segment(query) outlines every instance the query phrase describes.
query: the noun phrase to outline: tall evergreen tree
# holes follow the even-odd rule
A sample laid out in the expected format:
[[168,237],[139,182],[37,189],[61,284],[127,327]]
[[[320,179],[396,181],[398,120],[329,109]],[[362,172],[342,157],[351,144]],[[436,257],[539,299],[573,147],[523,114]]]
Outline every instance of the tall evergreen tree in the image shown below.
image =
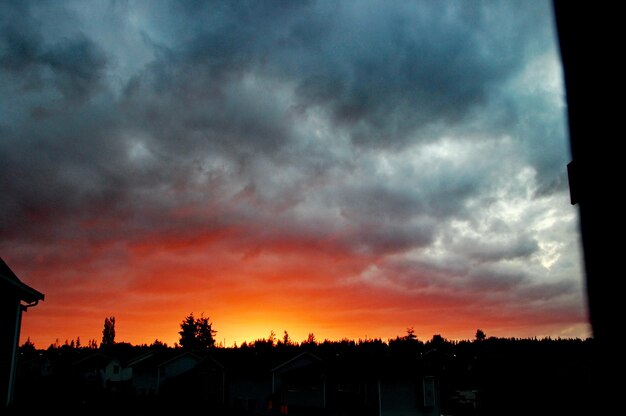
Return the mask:
[[180,325],[181,327],[181,331],[179,331],[180,339],[180,344],[182,348],[188,350],[205,349],[210,348],[215,346],[215,338],[216,331],[212,329],[212,324],[208,317],[201,316],[200,318],[195,318],[192,313],[184,318]]
[[103,335],[102,339],[101,346],[109,346],[115,344],[115,318],[116,317],[113,316],[105,318],[104,322]]
[[192,313],[185,318],[180,325],[181,327],[181,331],[179,331],[180,339],[179,343],[182,348],[188,350],[192,350],[197,348],[196,331],[196,321]]
[[211,348],[215,346],[215,335],[218,332],[212,329],[212,325],[208,317],[201,316],[201,317],[196,319],[196,335],[198,346],[198,348],[202,349]]

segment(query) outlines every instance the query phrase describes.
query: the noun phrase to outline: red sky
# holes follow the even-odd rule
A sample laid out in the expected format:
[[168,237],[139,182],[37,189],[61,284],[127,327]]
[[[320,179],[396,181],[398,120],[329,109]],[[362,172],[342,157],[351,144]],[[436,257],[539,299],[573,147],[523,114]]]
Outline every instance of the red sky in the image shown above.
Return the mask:
[[5,2],[0,7],[0,199],[0,255],[23,281],[45,294],[46,300],[23,316],[22,343],[28,336],[39,348],[73,339],[100,341],[105,317],[116,316],[117,340],[134,343],[177,342],[180,321],[190,313],[211,317],[218,340],[230,345],[288,331],[294,341],[303,341],[311,331],[320,339],[395,338],[412,326],[422,341],[438,334],[450,339],[471,339],[478,328],[493,336],[588,337],[577,208],[570,206],[566,171],[569,155],[562,76],[550,1],[480,5],[444,1],[428,3],[297,2],[281,8],[262,1],[242,7],[236,2],[216,5],[169,2],[98,2],[84,8],[80,2]]
[[[391,338],[404,335],[408,327],[414,327],[420,339],[429,339],[435,333],[454,339],[471,339],[478,327],[495,336],[585,336],[584,316],[574,316],[565,308],[551,305],[529,289],[527,296],[521,299],[507,291],[508,287],[440,287],[434,283],[404,285],[401,280],[375,281],[368,276],[378,263],[383,270],[386,260],[370,255],[352,255],[341,253],[334,243],[279,242],[254,252],[247,252],[236,246],[239,235],[184,242],[145,241],[132,247],[119,248],[114,245],[91,252],[92,258],[71,259],[79,253],[86,254],[85,244],[72,245],[69,256],[43,252],[34,264],[10,263],[14,271],[25,281],[46,294],[46,300],[28,311],[23,320],[22,341],[28,336],[39,347],[79,337],[84,344],[91,338],[101,341],[104,316],[116,316],[117,340],[135,344],[148,343],[158,339],[172,345],[178,341],[179,324],[188,313],[209,316],[218,332],[217,340],[228,345],[267,337],[272,329],[280,337],[286,329],[294,341],[303,341],[309,332],[315,333],[317,339],[338,339]],[[424,271],[426,280],[441,278]]]

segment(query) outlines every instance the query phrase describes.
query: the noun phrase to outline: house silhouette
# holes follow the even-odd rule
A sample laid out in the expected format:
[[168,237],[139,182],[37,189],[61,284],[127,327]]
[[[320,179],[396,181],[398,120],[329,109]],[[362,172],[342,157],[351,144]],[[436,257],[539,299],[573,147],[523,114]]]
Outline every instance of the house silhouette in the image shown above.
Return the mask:
[[4,261],[0,257],[0,409],[8,407],[12,404],[13,399],[16,373],[18,344],[20,335],[21,319],[22,313],[30,307],[37,305],[40,300],[45,300],[43,294],[20,281],[20,280]]

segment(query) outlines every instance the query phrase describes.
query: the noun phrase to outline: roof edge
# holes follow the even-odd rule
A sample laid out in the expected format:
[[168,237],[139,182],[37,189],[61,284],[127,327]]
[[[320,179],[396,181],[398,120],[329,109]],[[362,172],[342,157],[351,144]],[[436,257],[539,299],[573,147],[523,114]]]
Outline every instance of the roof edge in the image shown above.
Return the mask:
[[4,261],[0,256],[0,279],[17,289],[20,299],[29,303],[33,303],[40,300],[44,300],[45,296],[44,294],[29,286],[21,281]]

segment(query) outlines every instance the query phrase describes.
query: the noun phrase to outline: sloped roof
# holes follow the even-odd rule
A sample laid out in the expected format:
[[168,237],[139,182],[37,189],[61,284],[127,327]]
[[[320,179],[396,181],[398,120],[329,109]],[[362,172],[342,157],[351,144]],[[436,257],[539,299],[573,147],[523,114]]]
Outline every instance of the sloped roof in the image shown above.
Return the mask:
[[284,371],[288,371],[301,368],[319,364],[322,362],[322,359],[311,353],[305,351],[292,358],[276,367],[272,369],[272,372]]
[[162,362],[158,365],[158,367],[162,367],[168,365],[172,362],[179,360],[184,357],[189,357],[193,358],[196,362],[201,362],[202,358],[196,354],[192,352],[182,352],[173,357],[166,360]]
[[212,366],[217,367],[223,370],[224,366],[218,361],[216,359],[209,355],[209,356],[204,357],[200,363],[200,365],[205,366]]
[[126,362],[126,366],[135,368],[139,368],[147,365],[148,367],[157,365],[155,363],[158,359],[159,352],[153,350],[146,352],[135,357],[131,359]]
[[127,366],[137,369],[152,369],[164,366],[183,357],[188,356],[192,358],[198,362],[202,361],[202,357],[192,352],[182,352],[176,349],[166,349],[168,350],[154,351],[150,351],[135,358],[127,363]]
[[100,352],[96,352],[85,356],[71,363],[71,366],[76,369],[87,369],[104,368],[108,362],[110,358],[106,355]]
[[34,289],[20,281],[20,280],[4,261],[0,257],[0,283],[4,286],[8,286],[9,290],[13,290],[20,299],[28,303],[32,303],[40,300],[44,300],[44,294]]

